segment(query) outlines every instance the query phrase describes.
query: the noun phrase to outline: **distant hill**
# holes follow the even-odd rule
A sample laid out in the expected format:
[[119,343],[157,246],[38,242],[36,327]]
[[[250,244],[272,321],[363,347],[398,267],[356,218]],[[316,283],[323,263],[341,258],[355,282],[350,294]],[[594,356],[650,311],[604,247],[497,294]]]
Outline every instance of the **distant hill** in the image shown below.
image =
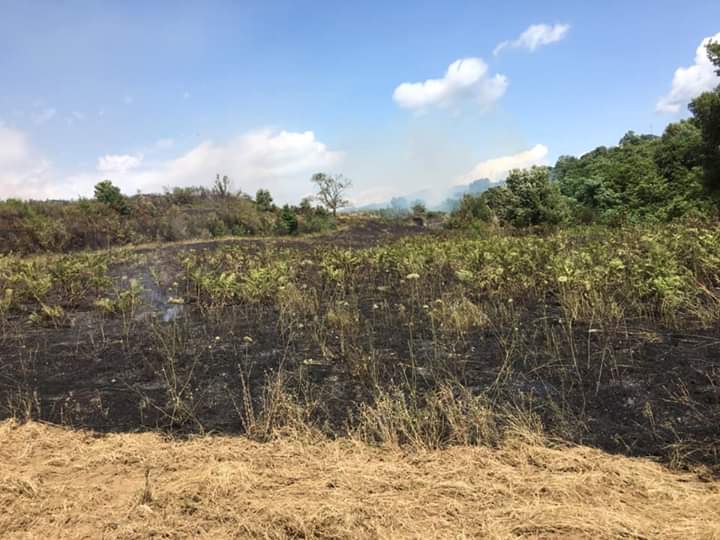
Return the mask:
[[426,189],[399,196],[386,201],[355,207],[353,211],[366,211],[388,209],[399,211],[409,210],[414,205],[419,202],[425,205],[428,210],[441,211],[451,211],[458,203],[463,196],[467,194],[475,195],[501,183],[493,182],[489,179],[481,178],[467,184],[450,187],[444,194],[431,189]]

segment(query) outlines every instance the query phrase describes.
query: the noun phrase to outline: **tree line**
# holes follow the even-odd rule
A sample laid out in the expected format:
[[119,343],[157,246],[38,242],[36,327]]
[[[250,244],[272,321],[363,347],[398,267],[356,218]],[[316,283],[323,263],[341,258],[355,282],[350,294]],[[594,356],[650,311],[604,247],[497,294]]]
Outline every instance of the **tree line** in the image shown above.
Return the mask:
[[[597,222],[611,224],[646,221],[666,222],[681,218],[713,219],[717,217],[720,204],[720,85],[713,90],[700,95],[689,103],[690,118],[669,124],[661,136],[637,134],[630,130],[614,147],[601,146],[580,157],[561,156],[553,168],[536,166],[526,170],[511,171],[504,185],[491,188],[476,196],[466,195],[453,213],[450,224],[463,227],[477,220],[521,227],[545,224],[580,223]],[[720,77],[720,43],[711,42],[707,47],[707,54]]]

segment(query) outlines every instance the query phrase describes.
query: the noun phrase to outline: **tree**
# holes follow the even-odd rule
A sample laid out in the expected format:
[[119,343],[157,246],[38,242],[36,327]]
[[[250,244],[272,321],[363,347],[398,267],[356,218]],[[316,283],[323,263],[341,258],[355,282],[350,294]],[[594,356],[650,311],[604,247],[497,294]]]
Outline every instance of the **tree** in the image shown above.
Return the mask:
[[274,209],[273,199],[269,191],[265,189],[259,189],[256,194],[255,201],[257,206],[259,210],[264,211],[270,211]]
[[427,213],[427,210],[425,204],[420,200],[416,200],[411,209],[413,214],[418,215],[423,215]]
[[303,197],[300,203],[300,211],[304,214],[309,214],[312,212],[313,208],[312,206],[313,198],[309,196]]
[[[473,222],[478,221],[489,222],[493,221],[493,215],[487,203],[485,194],[478,196],[477,195],[465,194],[457,204],[455,209],[452,211],[448,225],[452,228],[459,228],[471,226]],[[505,189],[503,188],[491,188],[494,189]]]
[[[694,116],[694,120],[700,129],[702,136],[704,183],[708,190],[715,193],[720,192],[720,86],[713,91],[703,93],[690,103],[689,108]],[[720,43],[710,42],[707,46],[708,57],[717,69],[716,73],[720,74]]]
[[348,206],[349,202],[345,197],[346,192],[352,185],[352,181],[341,175],[330,175],[323,173],[317,173],[311,177],[312,182],[316,184],[318,191],[317,197],[319,201],[331,211],[335,217],[338,209]]
[[596,219],[611,223],[632,222],[648,220],[665,221],[682,216],[693,210],[700,210],[706,206],[707,199],[702,193],[701,175],[702,145],[701,132],[694,121],[682,121],[668,126],[661,138],[651,135],[641,135],[629,132],[613,147],[600,147],[578,158],[561,156],[552,172],[552,176],[557,182],[563,195],[575,201],[572,208],[578,220],[584,222]]
[[529,169],[511,171],[506,181],[507,188],[511,195],[508,206],[505,212],[505,220],[517,227],[522,227],[543,224],[559,224],[564,220],[567,209],[564,201],[556,183],[550,181],[549,167],[534,166]]
[[716,74],[720,77],[720,42],[710,41],[706,46],[708,57],[713,64],[716,68]]
[[703,142],[702,146],[704,177],[704,182],[707,188],[713,192],[720,191],[720,91],[703,93],[692,101],[689,107],[693,114],[695,121],[701,130]]
[[221,179],[220,174],[217,174],[213,186],[213,191],[218,197],[222,198],[226,198],[230,196],[232,187],[232,182],[229,177],[225,174]]
[[296,234],[299,225],[297,216],[293,209],[291,209],[287,204],[282,207],[277,219],[276,226],[280,234]]
[[95,185],[94,190],[95,199],[122,214],[128,214],[129,209],[126,198],[122,194],[120,188],[114,185],[111,181],[106,179]]

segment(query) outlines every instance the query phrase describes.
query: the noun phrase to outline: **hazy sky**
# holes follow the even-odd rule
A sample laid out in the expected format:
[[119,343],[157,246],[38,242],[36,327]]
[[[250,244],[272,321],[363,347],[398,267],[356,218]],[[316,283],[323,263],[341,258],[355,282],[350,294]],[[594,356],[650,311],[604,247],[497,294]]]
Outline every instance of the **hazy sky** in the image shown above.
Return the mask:
[[703,39],[720,33],[720,1],[692,1],[436,2],[212,1],[62,1],[0,0],[0,197],[66,198],[91,195],[94,183],[108,177],[129,193],[159,191],[166,185],[209,185],[216,172],[230,175],[236,187],[250,193],[267,186],[280,202],[295,200],[311,191],[309,176],[316,171],[341,172],[354,179],[353,199],[360,204],[426,188],[439,190],[483,175],[500,181],[509,168],[553,161],[561,154],[580,154],[600,144],[615,144],[627,130],[660,133],[667,123],[686,115],[687,100],[720,82],[698,49]]

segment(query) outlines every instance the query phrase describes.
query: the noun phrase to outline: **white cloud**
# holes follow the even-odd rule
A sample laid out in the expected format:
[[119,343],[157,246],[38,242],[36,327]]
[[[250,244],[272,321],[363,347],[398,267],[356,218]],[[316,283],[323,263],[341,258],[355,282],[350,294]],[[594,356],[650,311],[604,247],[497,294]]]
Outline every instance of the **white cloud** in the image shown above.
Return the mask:
[[0,167],[7,167],[22,161],[28,157],[29,153],[29,147],[26,136],[20,132],[0,125]]
[[143,158],[143,154],[138,154],[136,155],[107,155],[103,156],[98,159],[97,169],[99,172],[112,173],[125,173],[130,170],[138,168],[142,164]]
[[514,154],[491,159],[479,162],[472,170],[458,179],[457,184],[462,184],[479,179],[487,178],[495,182],[501,181],[506,177],[508,172],[514,169],[521,169],[536,165],[544,164],[548,152],[548,148],[541,144],[537,144],[531,149]]
[[189,185],[209,182],[217,173],[230,175],[236,187],[252,193],[258,188],[277,184],[282,180],[307,180],[306,175],[336,165],[342,158],[342,153],[329,150],[326,145],[316,139],[313,132],[293,132],[264,129],[245,133],[223,144],[217,144],[207,140],[185,154],[156,168],[139,173],[157,189],[165,185]]
[[567,34],[570,29],[570,25],[562,24],[549,25],[545,24],[536,24],[528,27],[516,40],[504,41],[497,45],[493,52],[496,56],[503,50],[509,48],[520,48],[533,51],[542,46],[557,42],[563,39]]
[[33,122],[38,125],[43,124],[51,120],[56,114],[57,110],[51,107],[47,107],[36,113],[32,117]]
[[481,58],[467,58],[457,60],[451,64],[442,78],[413,83],[406,82],[401,84],[394,90],[393,98],[400,107],[421,110],[431,106],[450,107],[464,100],[475,100],[482,108],[487,108],[499,99],[506,91],[508,84],[507,78],[503,75],[497,74],[491,77],[487,76],[488,66]]
[[696,50],[694,64],[688,67],[679,67],[674,74],[670,92],[658,100],[656,107],[656,111],[667,113],[677,113],[694,98],[706,91],[714,89],[720,82],[720,78],[716,75],[714,67],[707,56],[706,46],[709,41],[720,41],[720,32],[713,36],[704,38]]
[[45,191],[45,184],[49,179],[50,164],[33,150],[25,133],[9,128],[0,127],[0,198],[11,197],[19,197],[24,198],[36,196],[43,198],[50,196]]
[[316,139],[313,132],[290,132],[265,129],[244,133],[224,143],[204,142],[174,159],[149,164],[142,154],[109,154],[98,158],[96,170],[65,176],[53,171],[48,162],[33,153],[25,136],[18,132],[1,128],[0,133],[0,197],[45,198],[70,198],[92,195],[94,185],[103,178],[109,178],[126,193],[145,192],[161,192],[164,186],[209,185],[217,173],[226,174],[233,180],[235,188],[252,194],[260,187],[271,189],[277,201],[293,201],[308,190],[310,174],[322,170],[332,170],[343,158],[342,152],[333,151]]

